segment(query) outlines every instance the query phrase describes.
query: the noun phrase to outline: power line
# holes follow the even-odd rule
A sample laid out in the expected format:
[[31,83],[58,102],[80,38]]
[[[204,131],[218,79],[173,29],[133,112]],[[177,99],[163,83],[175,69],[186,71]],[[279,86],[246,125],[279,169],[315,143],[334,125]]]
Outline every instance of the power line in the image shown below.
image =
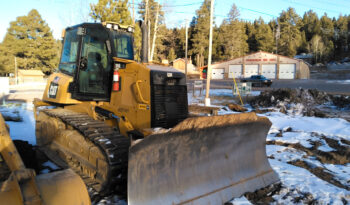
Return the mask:
[[286,0],[282,0],[288,3],[291,3],[299,5],[305,7],[312,9],[313,7],[313,9],[317,9],[323,11],[327,11],[332,13],[336,13],[339,14],[339,11],[332,10],[326,9],[321,8],[312,6],[310,5],[305,4],[293,1],[293,2]]
[[[315,2],[320,3],[321,3],[329,5],[335,7],[335,6],[338,7],[344,8],[344,6],[349,6],[350,4],[349,5],[339,4],[338,4],[333,1],[322,0],[318,0]],[[345,2],[348,3],[350,2]]]
[[267,15],[273,17],[278,17],[276,16],[275,15],[264,12],[259,11],[255,10],[242,7],[237,7],[244,10],[246,10],[257,13]]
[[[162,6],[163,8],[168,7],[180,7],[189,6],[201,4],[204,2],[195,2],[193,3],[184,4],[178,5],[164,5]],[[143,4],[141,3],[134,3],[136,5],[140,6],[141,5]],[[129,4],[133,4],[133,3],[129,3]]]

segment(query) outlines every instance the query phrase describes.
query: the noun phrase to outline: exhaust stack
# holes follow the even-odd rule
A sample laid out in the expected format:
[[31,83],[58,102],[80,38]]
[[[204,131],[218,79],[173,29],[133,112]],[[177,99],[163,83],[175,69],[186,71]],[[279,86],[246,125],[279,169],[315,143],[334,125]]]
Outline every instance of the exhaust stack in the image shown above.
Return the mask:
[[141,26],[142,36],[142,40],[141,57],[141,62],[144,63],[148,63],[149,59],[148,58],[148,31],[146,22],[140,22]]

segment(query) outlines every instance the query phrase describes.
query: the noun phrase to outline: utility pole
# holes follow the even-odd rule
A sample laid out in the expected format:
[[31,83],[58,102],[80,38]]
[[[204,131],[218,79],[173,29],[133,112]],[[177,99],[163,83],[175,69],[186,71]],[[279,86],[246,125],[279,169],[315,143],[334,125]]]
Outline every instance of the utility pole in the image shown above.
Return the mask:
[[275,37],[276,39],[276,54],[278,54],[278,41],[280,37],[280,26],[277,21],[276,35]]
[[187,69],[188,63],[188,22],[186,19],[186,40],[185,55],[185,75],[187,80],[188,69],[187,71],[188,67]]
[[214,4],[214,0],[211,0],[210,17],[210,26],[209,43],[209,49],[208,62],[207,75],[206,92],[205,102],[205,106],[210,106],[210,101],[209,94],[210,86],[211,70],[212,52],[212,38],[213,32],[212,30],[213,18]]

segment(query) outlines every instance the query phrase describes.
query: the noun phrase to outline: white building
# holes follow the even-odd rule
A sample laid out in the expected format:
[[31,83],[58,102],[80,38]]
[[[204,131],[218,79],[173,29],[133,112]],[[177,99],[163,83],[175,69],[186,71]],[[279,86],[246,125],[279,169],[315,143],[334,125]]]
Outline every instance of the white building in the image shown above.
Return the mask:
[[212,79],[226,79],[235,77],[236,78],[250,77],[252,75],[262,75],[268,78],[273,79],[309,79],[310,75],[309,67],[302,60],[290,58],[288,57],[260,51],[255,53],[234,59],[228,61],[216,63],[212,65]]

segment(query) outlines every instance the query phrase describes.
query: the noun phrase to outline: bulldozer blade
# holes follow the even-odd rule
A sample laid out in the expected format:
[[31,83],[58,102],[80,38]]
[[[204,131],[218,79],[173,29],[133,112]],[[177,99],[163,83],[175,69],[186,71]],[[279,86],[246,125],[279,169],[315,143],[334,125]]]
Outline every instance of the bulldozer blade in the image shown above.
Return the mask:
[[259,117],[254,113],[245,113],[243,114],[189,118],[180,123],[167,133],[152,135],[131,147],[129,151],[128,186],[128,204],[208,204],[212,205],[225,203],[235,197],[239,197],[246,192],[251,192],[279,181],[278,175],[272,170],[266,156],[266,136],[272,123],[265,117]]

